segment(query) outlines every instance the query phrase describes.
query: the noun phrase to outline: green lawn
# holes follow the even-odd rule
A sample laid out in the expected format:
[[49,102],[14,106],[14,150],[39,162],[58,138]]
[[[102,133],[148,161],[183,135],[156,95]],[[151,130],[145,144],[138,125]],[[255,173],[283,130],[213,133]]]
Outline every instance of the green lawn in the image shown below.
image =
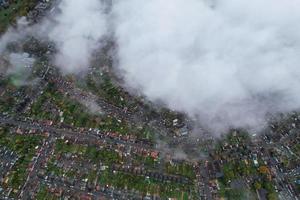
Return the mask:
[[193,169],[193,166],[189,164],[185,163],[176,164],[172,165],[170,163],[166,163],[165,168],[166,168],[166,172],[170,174],[174,174],[184,176],[192,180],[196,178],[196,176]]
[[[134,175],[121,172],[116,172],[114,173],[108,169],[100,173],[99,182],[102,185],[110,185],[122,189],[126,188],[130,190],[136,190],[144,194],[150,193],[150,194],[159,196],[163,199],[171,198],[184,199],[188,199],[190,192],[189,192],[194,185],[188,185],[178,184],[170,182],[163,182],[141,176]],[[196,197],[191,197],[192,199]]]

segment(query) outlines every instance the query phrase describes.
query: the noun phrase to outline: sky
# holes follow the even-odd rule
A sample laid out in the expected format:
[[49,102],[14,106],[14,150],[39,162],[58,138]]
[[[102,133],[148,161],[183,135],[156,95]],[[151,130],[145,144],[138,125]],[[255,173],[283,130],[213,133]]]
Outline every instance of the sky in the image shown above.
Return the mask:
[[[125,82],[124,87],[133,89],[144,95],[153,102],[162,102],[171,109],[187,113],[191,118],[196,118],[205,126],[217,132],[233,127],[248,127],[252,128],[264,126],[266,115],[278,112],[287,112],[299,109],[300,105],[299,89],[300,85],[300,22],[300,0],[254,0],[250,1],[232,0],[113,0],[111,10],[107,12],[104,1],[98,0],[62,0],[55,14],[47,18],[33,28],[24,28],[31,30],[32,34],[44,35],[56,44],[58,50],[54,62],[65,73],[82,73],[89,67],[92,56],[96,49],[101,48],[101,41],[105,36],[110,35],[114,38],[117,48],[114,57],[116,70]],[[11,30],[0,39],[0,52],[8,38],[17,38],[15,31]]]

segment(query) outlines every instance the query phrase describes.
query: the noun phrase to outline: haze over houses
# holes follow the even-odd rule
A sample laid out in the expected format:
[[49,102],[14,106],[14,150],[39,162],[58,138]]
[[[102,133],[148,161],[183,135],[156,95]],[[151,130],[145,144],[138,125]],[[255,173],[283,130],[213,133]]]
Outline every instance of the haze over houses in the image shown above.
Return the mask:
[[[103,47],[91,63],[86,76],[79,76],[72,74],[63,74],[52,62],[57,49],[50,41],[30,37],[8,45],[8,52],[27,52],[23,56],[35,59],[29,68],[26,63],[18,70],[8,73],[1,71],[0,84],[0,199],[118,199],[154,200],[175,199],[179,200],[196,199],[206,200],[219,199],[266,199],[273,200],[299,199],[300,191],[300,114],[296,112],[269,119],[267,128],[258,133],[242,129],[229,129],[226,134],[215,138],[206,128],[196,126],[196,121],[186,115],[150,102],[143,96],[130,93],[121,86],[119,78],[112,69],[113,61],[109,53],[115,50],[115,43],[108,38]],[[29,7],[26,14],[30,23],[34,24],[52,12],[57,12],[54,1],[42,0]],[[12,19],[21,9],[17,6],[29,1],[10,1],[0,0],[0,13],[3,14],[11,9],[16,12],[9,13]]]

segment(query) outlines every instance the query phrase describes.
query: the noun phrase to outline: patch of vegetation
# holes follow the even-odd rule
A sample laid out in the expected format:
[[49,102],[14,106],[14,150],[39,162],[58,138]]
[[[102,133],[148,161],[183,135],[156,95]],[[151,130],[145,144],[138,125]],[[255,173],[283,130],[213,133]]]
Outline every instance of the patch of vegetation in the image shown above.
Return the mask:
[[[57,123],[60,122],[62,116],[64,124],[73,125],[77,127],[96,127],[97,123],[97,117],[87,112],[85,108],[79,103],[70,99],[66,96],[60,92],[58,90],[54,84],[50,82],[47,87],[42,94],[32,106],[29,116],[34,117],[37,119],[43,119],[52,120]],[[59,111],[63,113],[63,115],[59,117]]]
[[36,198],[38,200],[43,200],[47,199],[48,200],[56,200],[60,198],[54,197],[56,196],[50,193],[48,188],[45,185],[41,185],[37,193]]
[[196,178],[196,176],[194,170],[193,171],[193,166],[187,163],[182,163],[176,164],[166,163],[165,168],[167,173],[172,174],[184,176],[192,180]]
[[155,169],[158,165],[159,164],[158,161],[149,156],[147,156],[135,155],[133,161],[133,165],[138,165],[136,166],[144,165],[146,168],[151,169]]
[[94,74],[90,74],[87,78],[85,84],[81,83],[78,83],[79,86],[85,89],[87,89],[91,91],[108,102],[120,108],[124,108],[126,107],[130,109],[130,110],[134,110],[138,103],[137,99],[136,98],[131,96],[122,88],[113,83],[108,74],[99,72],[95,72]]
[[4,7],[0,8],[0,33],[4,32],[9,25],[15,22],[17,18],[22,16],[26,16],[30,10],[34,7],[37,1],[35,0],[9,0],[9,5],[6,7]]
[[[61,93],[55,85],[55,84],[50,82],[47,87],[44,91],[42,95],[33,103],[30,113],[28,113],[28,116],[33,117],[37,119],[50,120],[54,121],[55,123],[59,123],[62,117],[63,119],[63,123],[77,127],[97,128],[104,132],[114,132],[118,133],[122,135],[135,135],[139,139],[144,139],[150,141],[154,141],[154,134],[152,130],[146,126],[139,128],[135,127],[123,120],[119,120],[115,117],[111,116],[102,116],[95,114],[91,113],[81,104],[71,99],[66,95]],[[59,117],[59,112],[63,112],[63,115]]]
[[0,80],[0,112],[3,113],[15,114],[14,110],[16,107],[21,105],[21,103],[24,99],[24,94],[30,90],[31,89],[25,86],[18,86],[14,84],[14,78],[13,76],[9,76]]
[[[14,190],[13,191],[18,191],[24,183],[27,177],[29,164],[30,164],[32,159],[36,152],[35,146],[41,145],[42,137],[42,136],[19,135],[11,134],[9,133],[8,129],[4,128],[0,128],[0,146],[5,146],[11,150],[12,151],[16,152],[18,156],[18,159],[9,174],[6,174],[5,177],[8,180],[6,184],[3,185],[4,188],[13,188]],[[12,196],[17,195],[13,192],[11,192]]]
[[192,191],[193,185],[189,185],[179,184],[171,182],[165,182],[157,181],[151,178],[129,174],[121,172],[112,172],[111,170],[107,169],[100,174],[99,181],[100,185],[110,185],[122,189],[136,190],[144,194],[158,195],[163,199],[171,198],[184,199],[194,199],[197,197],[192,195]]
[[[114,164],[119,164],[122,160],[118,153],[112,150],[104,148],[100,149],[94,146],[88,146],[77,144],[66,142],[66,140],[60,139],[56,141],[55,150],[55,154],[51,158],[47,164],[47,172],[52,173],[57,176],[61,176],[65,173],[67,177],[74,177],[78,174],[76,170],[68,169],[70,170],[65,170],[62,168],[57,166],[59,162],[60,162],[58,158],[64,159],[69,160],[67,159],[72,159],[71,156],[76,156],[76,162],[84,164],[85,163],[89,163],[92,165],[101,163],[105,165],[111,166]],[[90,177],[92,175],[87,174],[86,177]],[[66,158],[68,154],[70,158]]]

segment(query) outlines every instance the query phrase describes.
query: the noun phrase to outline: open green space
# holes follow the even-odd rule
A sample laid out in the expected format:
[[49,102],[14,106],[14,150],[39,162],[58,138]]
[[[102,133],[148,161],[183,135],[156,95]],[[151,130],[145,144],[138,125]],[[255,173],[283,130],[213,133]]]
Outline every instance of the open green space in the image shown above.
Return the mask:
[[99,181],[100,185],[108,185],[116,187],[122,189],[136,190],[144,194],[144,195],[148,194],[160,196],[163,199],[173,198],[182,199],[195,199],[196,197],[192,191],[194,186],[193,185],[179,184],[171,182],[165,182],[157,181],[151,178],[120,172],[114,172],[108,169],[100,173]]
[[154,169],[158,167],[159,163],[159,161],[149,156],[135,155],[133,158],[133,165],[135,165],[139,166],[143,165],[148,169]]
[[77,83],[80,87],[91,91],[95,94],[118,107],[123,108],[128,107],[131,111],[138,104],[138,100],[128,94],[124,89],[113,83],[111,79],[107,73],[97,72],[92,73],[94,74],[89,74],[86,79],[86,83],[78,82]]
[[181,175],[179,176],[184,176],[192,180],[196,178],[196,174],[195,173],[192,165],[184,162],[185,163],[173,164],[172,164],[168,162],[168,163],[165,164],[166,172],[170,174]]

